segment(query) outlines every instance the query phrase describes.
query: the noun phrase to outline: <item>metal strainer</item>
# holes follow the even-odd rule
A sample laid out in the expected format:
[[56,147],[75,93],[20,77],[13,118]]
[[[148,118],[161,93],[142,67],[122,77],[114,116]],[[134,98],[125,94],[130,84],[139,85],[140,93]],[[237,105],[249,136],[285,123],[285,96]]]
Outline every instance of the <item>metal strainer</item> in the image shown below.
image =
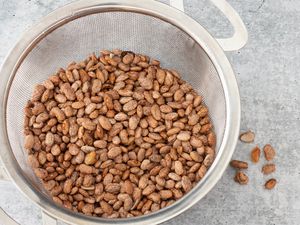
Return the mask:
[[[247,32],[240,18],[225,0],[212,0],[215,5],[228,16],[236,31],[233,37],[228,39],[216,40],[198,23],[179,10],[164,4],[151,0],[83,0],[68,5],[53,12],[25,34],[8,56],[1,71],[0,95],[1,99],[1,131],[0,135],[1,155],[5,167],[11,178],[23,193],[42,208],[47,214],[60,219],[71,224],[133,224],[158,223],[174,217],[194,204],[199,200],[212,188],[222,175],[234,150],[239,130],[240,114],[240,102],[237,84],[232,70],[223,50],[235,50],[241,48],[247,41]],[[206,175],[196,187],[181,199],[172,205],[157,212],[137,218],[119,219],[107,219],[90,217],[75,213],[54,204],[38,180],[34,175],[26,160],[27,156],[23,148],[23,108],[30,97],[35,84],[40,83],[59,68],[64,67],[72,61],[79,61],[87,57],[90,53],[105,49],[114,49],[116,48],[141,53],[160,60],[163,67],[176,69],[204,98],[205,103],[209,108],[217,138],[217,157]],[[171,5],[183,10],[182,0],[172,0]]]

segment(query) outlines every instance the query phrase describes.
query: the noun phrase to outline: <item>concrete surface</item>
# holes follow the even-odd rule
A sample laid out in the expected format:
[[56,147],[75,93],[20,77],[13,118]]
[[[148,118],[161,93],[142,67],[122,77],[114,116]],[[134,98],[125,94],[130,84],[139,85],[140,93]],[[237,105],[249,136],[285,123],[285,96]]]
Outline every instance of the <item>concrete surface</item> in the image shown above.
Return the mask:
[[[240,224],[253,225],[259,224],[270,225],[300,225],[300,97],[300,28],[300,0],[246,0],[242,1],[234,0],[228,0],[239,13],[243,19],[249,31],[249,41],[246,47],[237,52],[227,53],[235,71],[240,89],[242,108],[241,130],[251,129],[255,131],[256,137],[255,143],[262,147],[267,143],[271,143],[277,150],[277,155],[275,161],[277,168],[276,173],[265,177],[260,172],[264,159],[257,165],[250,164],[250,168],[247,172],[250,178],[250,183],[246,186],[237,185],[233,180],[234,169],[228,168],[222,178],[209,194],[192,208],[179,216],[165,223],[166,225],[177,224],[225,224],[236,225]],[[5,56],[18,39],[24,30],[52,10],[69,2],[68,0],[0,0],[0,65]],[[10,183],[2,181],[0,185],[0,205],[22,225],[36,225],[41,224],[40,210],[28,200]],[[186,12],[209,29],[213,35],[220,36],[228,35],[232,32],[227,22],[218,11],[211,6],[208,1],[200,0],[187,0],[186,5]],[[249,153],[254,144],[246,144],[238,143],[234,156],[235,159],[249,160]],[[278,180],[278,184],[274,190],[268,191],[263,188],[264,181],[273,176]]]

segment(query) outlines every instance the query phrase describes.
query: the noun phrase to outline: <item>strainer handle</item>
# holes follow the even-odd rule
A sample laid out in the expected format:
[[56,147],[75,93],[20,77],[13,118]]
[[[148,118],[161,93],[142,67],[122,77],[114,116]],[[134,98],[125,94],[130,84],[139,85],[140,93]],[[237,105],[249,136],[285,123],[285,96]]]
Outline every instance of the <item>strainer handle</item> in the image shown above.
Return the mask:
[[[8,225],[20,225],[12,218],[0,207],[0,220],[3,224]],[[57,220],[53,218],[44,212],[42,210],[42,221],[43,225],[57,225]]]
[[20,225],[13,219],[0,207],[0,220],[3,224],[8,225]]
[[57,225],[57,219],[56,219],[53,217],[47,214],[46,212],[42,211],[42,219],[43,225]]
[[[232,37],[223,39],[217,39],[218,43],[222,47],[224,51],[233,51],[241,49],[247,43],[248,37],[248,33],[246,27],[241,18],[239,15],[226,0],[209,0],[225,15],[232,25],[234,29],[234,33]],[[183,0],[170,0],[170,5],[184,12],[184,7]]]

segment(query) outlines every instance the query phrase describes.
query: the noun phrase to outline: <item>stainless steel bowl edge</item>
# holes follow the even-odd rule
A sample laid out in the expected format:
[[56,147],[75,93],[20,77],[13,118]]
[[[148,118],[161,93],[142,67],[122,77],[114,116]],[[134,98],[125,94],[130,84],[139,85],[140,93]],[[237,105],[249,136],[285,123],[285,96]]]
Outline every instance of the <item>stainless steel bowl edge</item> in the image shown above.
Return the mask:
[[[7,57],[1,69],[0,96],[1,105],[0,120],[0,143],[2,148],[0,154],[7,171],[10,177],[19,189],[26,196],[41,207],[45,211],[52,216],[68,223],[82,225],[89,224],[93,225],[100,224],[157,224],[172,218],[176,216],[189,208],[201,199],[210,191],[220,178],[224,172],[234,151],[238,137],[240,122],[240,101],[238,88],[234,73],[228,60],[224,52],[213,37],[199,24],[188,16],[181,12],[162,3],[143,0],[136,1],[126,0],[110,0],[106,1],[90,0],[82,0],[77,2],[69,4],[57,10],[45,17],[42,21],[25,33],[21,39],[11,51]],[[53,30],[73,19],[85,15],[105,11],[127,11],[141,13],[153,16],[164,20],[176,26],[187,33],[198,43],[199,43],[209,56],[218,72],[220,78],[224,88],[225,99],[227,108],[226,123],[223,140],[217,157],[203,180],[198,183],[196,187],[181,199],[172,205],[157,212],[144,216],[125,219],[113,219],[95,218],[72,212],[62,208],[47,200],[45,196],[40,193],[36,193],[27,179],[22,175],[22,171],[16,162],[9,143],[6,126],[6,108],[7,98],[10,86],[17,69],[23,60],[37,42]]]

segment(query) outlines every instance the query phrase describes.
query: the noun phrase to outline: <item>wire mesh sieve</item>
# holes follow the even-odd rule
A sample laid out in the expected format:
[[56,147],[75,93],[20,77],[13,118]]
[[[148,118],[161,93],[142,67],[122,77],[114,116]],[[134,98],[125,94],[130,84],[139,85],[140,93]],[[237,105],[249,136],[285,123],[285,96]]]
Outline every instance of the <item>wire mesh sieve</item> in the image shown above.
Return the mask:
[[[121,224],[141,224],[162,222],[179,214],[201,199],[214,185],[224,172],[235,146],[239,128],[240,110],[238,89],[231,67],[221,47],[227,50],[240,49],[248,37],[240,19],[234,10],[223,0],[211,0],[221,11],[225,12],[237,31],[232,38],[217,40],[220,45],[196,22],[184,14],[160,3],[148,0],[133,1],[129,0],[112,0],[101,2],[97,0],[86,0],[70,4],[51,14],[24,36],[9,55],[1,71],[4,75],[0,83],[0,99],[3,106],[0,123],[1,127],[0,143],[4,146],[1,156],[10,175],[20,189],[32,200],[45,210],[48,214],[73,224],[108,224],[116,223]],[[53,74],[61,67],[65,67],[72,61],[81,61],[94,52],[98,54],[101,49],[117,49],[115,48],[144,54],[161,61],[162,67],[176,70],[181,74],[182,78],[191,84],[198,93],[204,97],[204,102],[208,107],[217,138],[217,158],[206,175],[196,187],[181,199],[172,205],[157,212],[140,217],[116,220],[106,220],[102,218],[93,218],[71,212],[59,207],[49,200],[46,192],[40,182],[35,176],[26,161],[27,156],[23,148],[23,109],[33,90],[34,85],[43,81]]]
[[226,114],[224,94],[219,76],[211,61],[201,47],[191,38],[185,33],[178,28],[168,23],[156,18],[138,13],[118,12],[110,12],[90,15],[76,19],[66,24],[49,34],[36,45],[24,60],[18,70],[10,88],[7,107],[7,120],[9,140],[17,160],[26,175],[41,191],[43,188],[33,174],[26,161],[27,156],[23,148],[23,137],[22,133],[23,125],[23,110],[26,103],[30,98],[34,86],[39,83],[47,79],[50,75],[55,73],[61,67],[66,67],[67,64],[73,61],[80,61],[84,59],[93,52],[97,53],[103,49],[113,49],[118,48],[124,50],[129,50],[147,55],[160,60],[163,67],[176,69],[181,74],[183,79],[189,82],[195,89],[200,94],[204,97],[204,102],[208,106],[213,123],[217,138],[217,149],[220,144],[224,130]]

